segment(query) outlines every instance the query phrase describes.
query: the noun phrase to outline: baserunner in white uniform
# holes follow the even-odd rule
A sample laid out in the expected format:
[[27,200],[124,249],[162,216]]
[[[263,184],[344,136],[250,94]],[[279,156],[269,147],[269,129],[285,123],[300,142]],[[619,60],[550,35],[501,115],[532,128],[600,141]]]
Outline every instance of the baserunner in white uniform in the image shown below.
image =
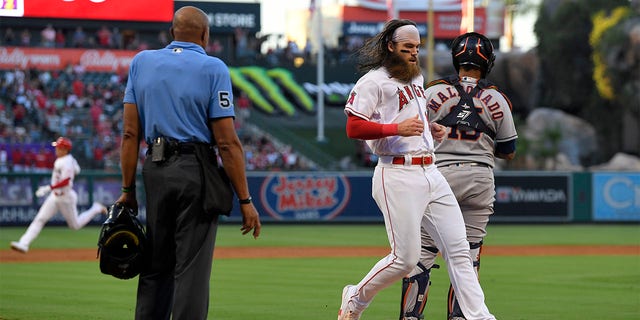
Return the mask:
[[31,224],[19,241],[11,241],[11,249],[24,253],[28,251],[30,245],[39,234],[47,222],[58,212],[62,214],[70,229],[77,230],[88,224],[97,214],[106,214],[107,210],[105,206],[97,202],[93,203],[92,207],[78,215],[77,206],[77,194],[73,188],[73,181],[76,175],[80,172],[80,168],[76,160],[70,153],[72,146],[72,142],[68,138],[60,137],[51,144],[55,147],[57,159],[55,161],[50,184],[39,187],[36,193],[36,197],[42,197],[48,195]]
[[[453,64],[458,74],[431,82],[426,89],[427,108],[430,119],[448,127],[447,138],[436,146],[437,166],[449,183],[459,203],[465,223],[475,270],[479,273],[481,249],[486,232],[486,228],[493,211],[495,196],[493,169],[496,157],[509,160],[515,156],[517,134],[511,111],[511,102],[498,88],[486,79],[493,66],[495,57],[491,41],[482,34],[471,32],[460,35],[452,42],[451,51]],[[434,264],[438,251],[430,234],[423,229],[422,242],[422,256],[416,269],[403,280],[400,318],[406,320],[414,320],[423,319],[423,311],[426,305],[430,281],[430,270]],[[469,319],[459,306],[456,298],[457,292],[450,286],[448,297],[448,319],[455,320]]]
[[421,252],[420,247],[421,226],[431,234],[446,263],[451,281],[459,297],[460,306],[469,319],[495,319],[484,303],[484,295],[473,269],[463,219],[457,202],[447,182],[434,164],[434,139],[441,140],[446,132],[445,127],[428,120],[423,80],[418,61],[420,38],[415,22],[408,20],[390,20],[378,35],[368,40],[359,52],[359,67],[366,73],[358,81],[352,90],[345,107],[347,117],[347,135],[354,139],[363,139],[379,158],[372,180],[372,195],[383,214],[390,247],[390,253],[383,258],[355,285],[347,285],[343,290],[342,301],[337,320],[358,319],[379,291],[402,279],[417,265]]

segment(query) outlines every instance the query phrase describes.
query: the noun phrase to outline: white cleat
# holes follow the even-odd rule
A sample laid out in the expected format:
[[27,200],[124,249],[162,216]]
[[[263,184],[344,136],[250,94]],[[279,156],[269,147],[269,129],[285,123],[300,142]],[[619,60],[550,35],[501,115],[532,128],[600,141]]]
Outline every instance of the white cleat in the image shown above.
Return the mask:
[[360,319],[361,311],[356,310],[356,305],[355,301],[349,300],[354,294],[353,290],[357,289],[356,286],[348,285],[344,287],[342,294],[342,301],[340,309],[338,313],[338,320],[356,320]]
[[16,251],[23,253],[27,253],[29,249],[29,247],[18,242],[14,241],[13,241],[9,244],[11,244],[11,248]]

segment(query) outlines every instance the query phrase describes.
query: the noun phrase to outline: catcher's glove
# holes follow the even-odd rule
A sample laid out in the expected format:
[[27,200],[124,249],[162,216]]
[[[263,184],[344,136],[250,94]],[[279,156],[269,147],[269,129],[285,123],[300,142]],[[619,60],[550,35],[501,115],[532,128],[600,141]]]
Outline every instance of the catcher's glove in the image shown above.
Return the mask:
[[100,259],[100,269],[102,273],[110,275],[120,279],[129,279],[134,277],[140,273],[142,265],[142,255],[146,238],[145,231],[142,225],[137,218],[137,210],[128,207],[121,203],[116,203],[109,207],[107,220],[103,223],[98,242],[98,256]]

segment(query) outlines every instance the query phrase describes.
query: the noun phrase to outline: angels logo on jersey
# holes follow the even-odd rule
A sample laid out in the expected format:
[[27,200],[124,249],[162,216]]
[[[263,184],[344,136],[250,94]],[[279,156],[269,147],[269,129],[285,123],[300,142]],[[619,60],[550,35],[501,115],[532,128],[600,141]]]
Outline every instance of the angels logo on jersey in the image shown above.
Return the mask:
[[352,91],[350,94],[348,101],[347,99],[347,104],[349,105],[353,105],[353,103],[357,94],[357,93]]
[[424,89],[420,86],[413,84],[410,85],[406,85],[402,88],[397,88],[398,100],[398,111],[400,111],[408,104],[410,100],[414,100],[417,97],[424,97]]

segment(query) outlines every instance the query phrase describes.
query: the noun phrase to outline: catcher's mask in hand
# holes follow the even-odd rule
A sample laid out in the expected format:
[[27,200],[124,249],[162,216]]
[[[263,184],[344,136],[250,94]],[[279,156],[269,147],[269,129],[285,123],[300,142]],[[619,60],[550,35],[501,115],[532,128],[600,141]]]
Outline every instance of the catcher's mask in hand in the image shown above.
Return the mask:
[[100,269],[102,273],[110,275],[120,279],[129,279],[134,277],[140,273],[142,266],[142,255],[146,237],[144,228],[137,218],[137,210],[128,207],[121,203],[116,203],[109,207],[107,220],[103,223],[98,242],[98,256],[100,259]]

